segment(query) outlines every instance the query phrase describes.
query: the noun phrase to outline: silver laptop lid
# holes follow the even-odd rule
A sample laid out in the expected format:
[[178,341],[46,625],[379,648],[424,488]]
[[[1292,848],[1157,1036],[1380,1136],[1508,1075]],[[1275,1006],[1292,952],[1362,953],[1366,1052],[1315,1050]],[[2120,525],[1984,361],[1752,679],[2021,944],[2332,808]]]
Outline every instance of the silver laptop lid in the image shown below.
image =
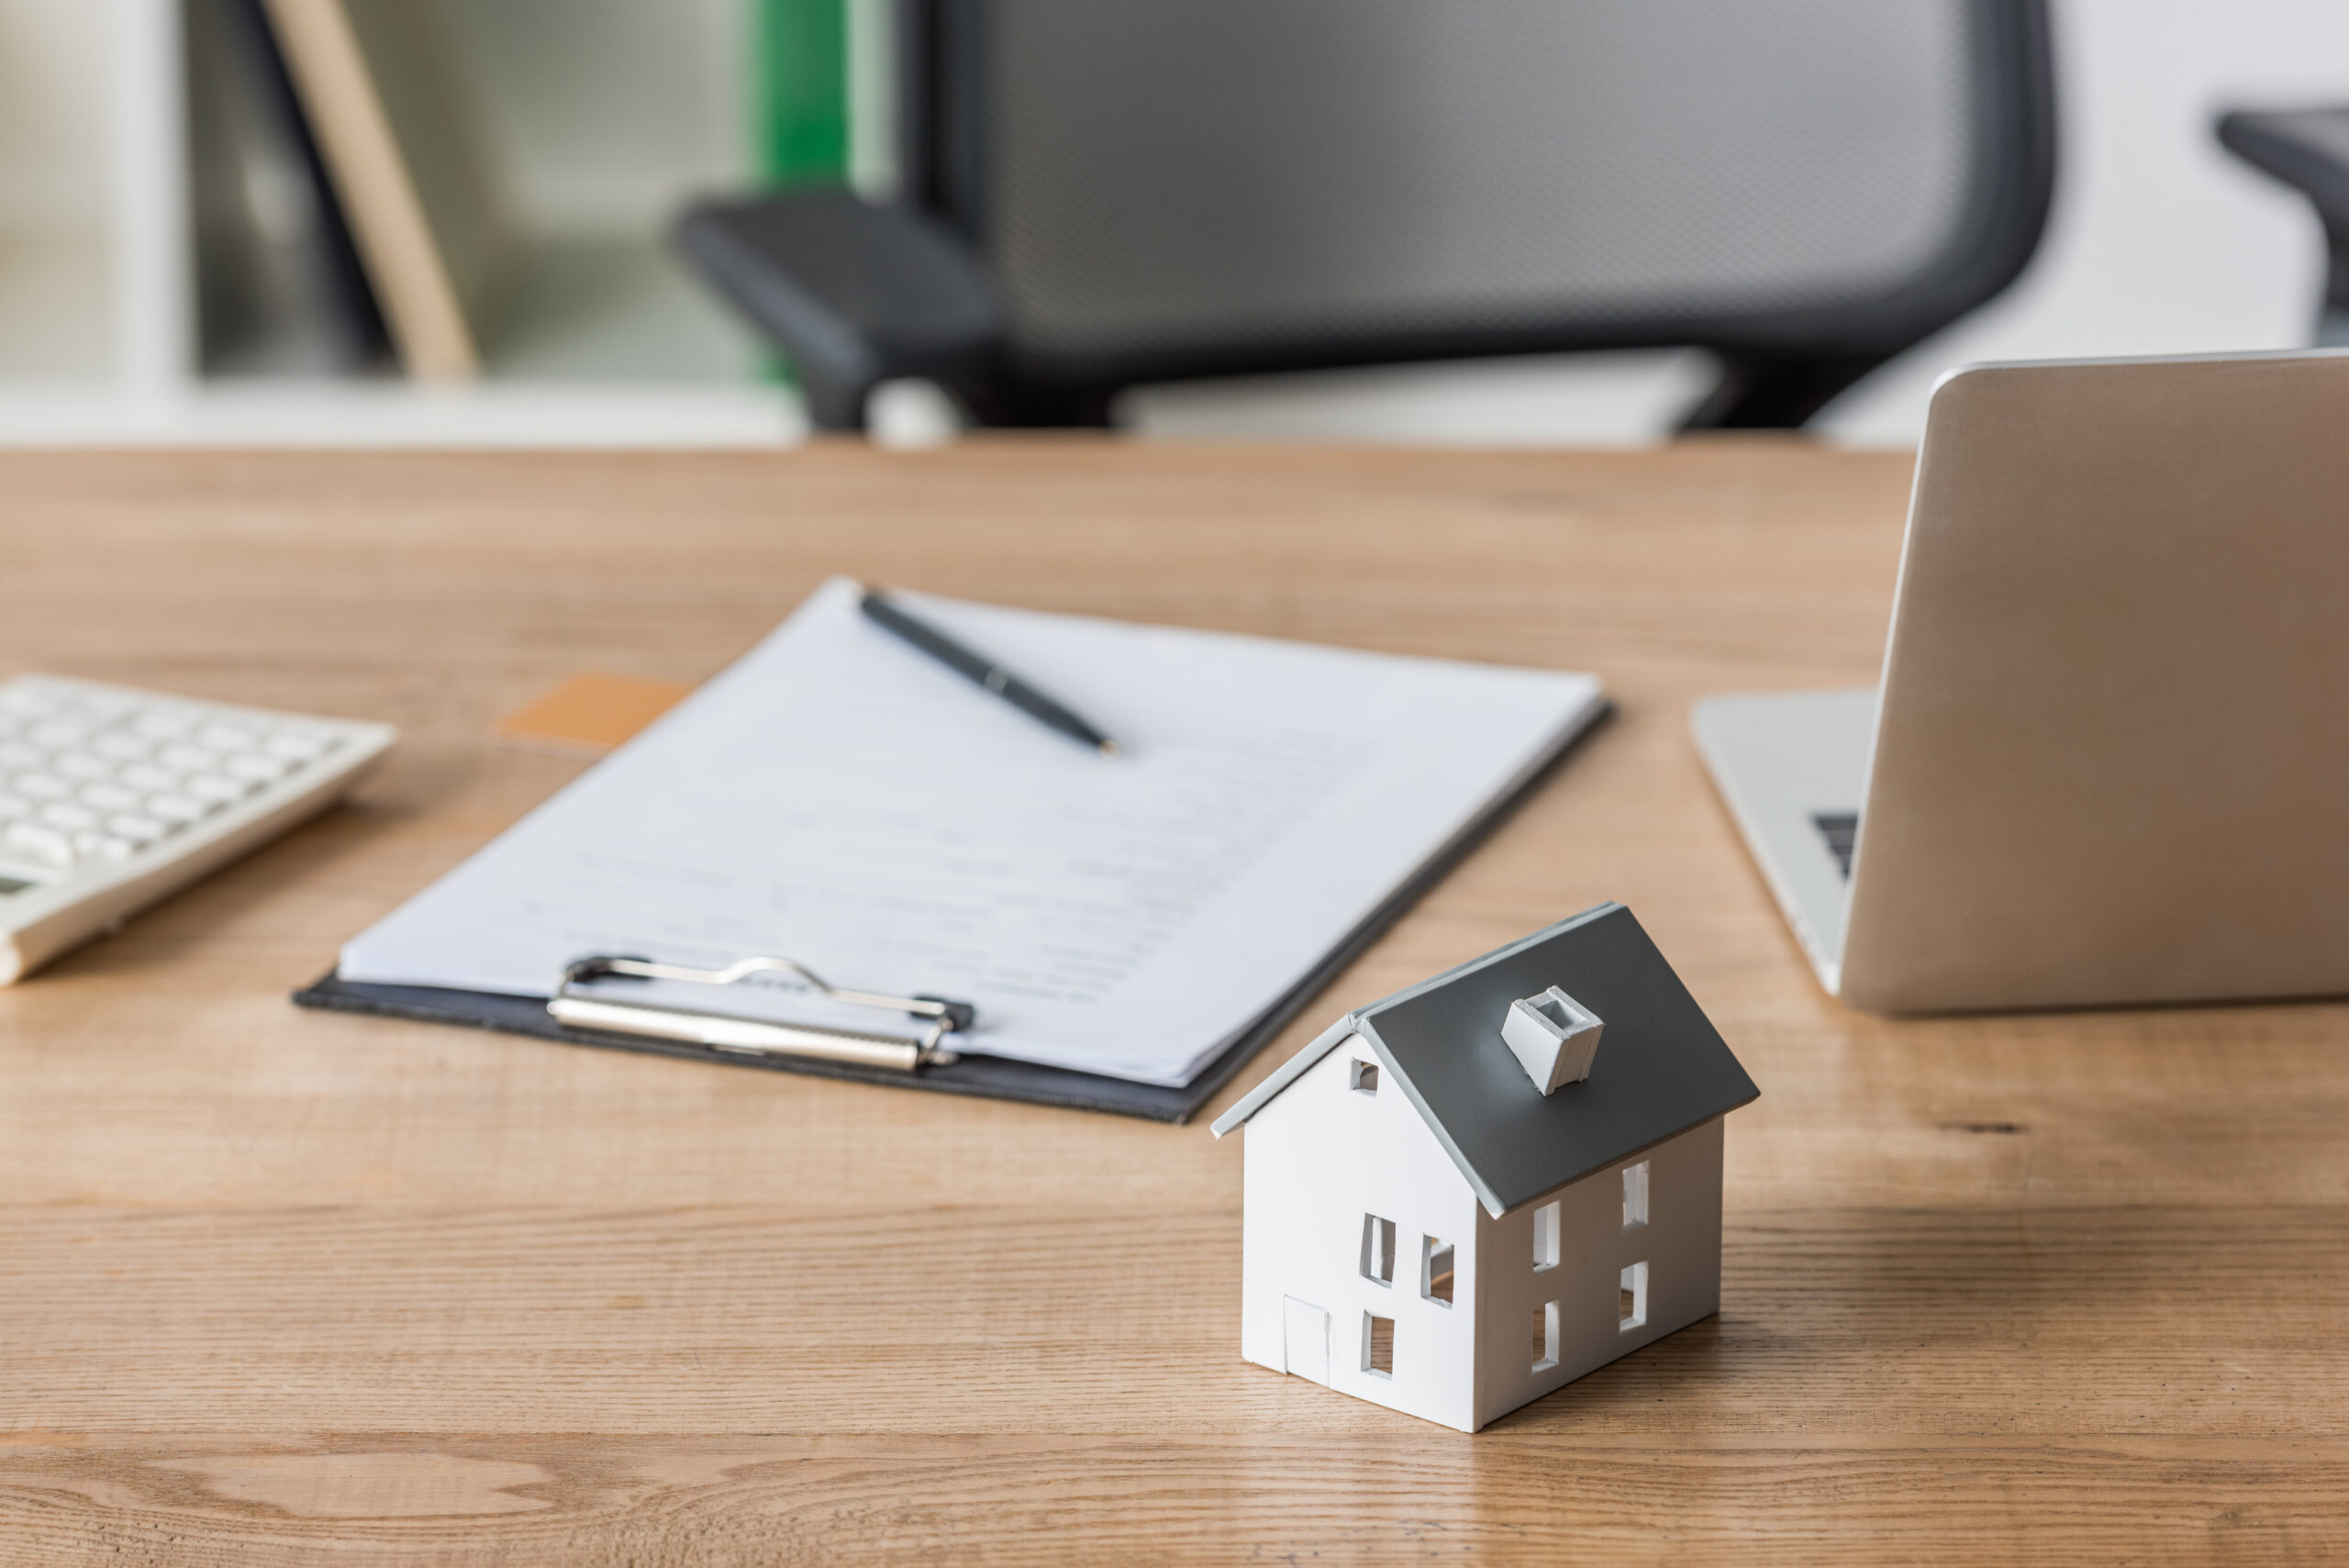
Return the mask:
[[2349,355],[2299,355],[1981,367],[1955,373],[1936,391],[1916,479],[1842,953],[1841,995],[1858,1005],[1904,1012],[2349,992]]

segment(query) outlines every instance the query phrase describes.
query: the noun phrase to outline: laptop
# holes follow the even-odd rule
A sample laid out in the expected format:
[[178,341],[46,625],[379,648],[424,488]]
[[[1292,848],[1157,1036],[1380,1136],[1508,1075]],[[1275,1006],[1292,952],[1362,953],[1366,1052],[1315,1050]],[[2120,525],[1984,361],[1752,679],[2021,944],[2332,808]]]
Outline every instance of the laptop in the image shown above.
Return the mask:
[[1885,663],[1877,690],[1726,695],[1700,701],[1691,716],[1697,744],[1758,866],[1829,993],[1885,1012],[2031,1008],[2349,993],[2349,353],[2321,353],[1977,366],[1952,373],[1935,388],[1918,463]]

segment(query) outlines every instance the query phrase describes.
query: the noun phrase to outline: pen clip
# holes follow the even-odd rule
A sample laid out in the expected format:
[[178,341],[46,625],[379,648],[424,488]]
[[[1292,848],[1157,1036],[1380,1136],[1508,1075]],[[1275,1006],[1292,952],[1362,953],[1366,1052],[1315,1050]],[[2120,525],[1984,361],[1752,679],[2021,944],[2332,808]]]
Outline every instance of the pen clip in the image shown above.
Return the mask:
[[[908,1072],[957,1060],[942,1044],[946,1034],[970,1030],[976,1023],[976,1008],[970,1003],[927,996],[901,996],[834,986],[796,961],[771,956],[746,958],[719,970],[708,970],[623,955],[589,955],[567,963],[547,1006],[550,1015],[564,1025],[673,1040],[739,1054],[801,1056]],[[757,973],[793,975],[831,1000],[926,1018],[930,1026],[918,1040],[838,1029],[788,1024],[584,995],[576,988],[599,978],[668,980],[716,985],[732,985]]]

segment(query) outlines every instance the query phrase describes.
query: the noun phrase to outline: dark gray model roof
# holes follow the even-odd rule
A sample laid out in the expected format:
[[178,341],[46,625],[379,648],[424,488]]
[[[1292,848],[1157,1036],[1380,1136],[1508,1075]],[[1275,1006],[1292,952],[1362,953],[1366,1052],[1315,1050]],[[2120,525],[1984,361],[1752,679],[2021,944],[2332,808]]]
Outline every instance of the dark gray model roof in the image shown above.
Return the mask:
[[[1213,1126],[1218,1137],[1239,1126],[1351,1034],[1360,1034],[1435,1133],[1490,1213],[1502,1213],[1755,1099],[1759,1091],[1629,909],[1610,902],[1350,1014],[1260,1084]],[[1539,995],[1555,984],[1601,1018],[1605,1030],[1589,1079],[1543,1096],[1501,1038],[1501,1022],[1512,1000]]]

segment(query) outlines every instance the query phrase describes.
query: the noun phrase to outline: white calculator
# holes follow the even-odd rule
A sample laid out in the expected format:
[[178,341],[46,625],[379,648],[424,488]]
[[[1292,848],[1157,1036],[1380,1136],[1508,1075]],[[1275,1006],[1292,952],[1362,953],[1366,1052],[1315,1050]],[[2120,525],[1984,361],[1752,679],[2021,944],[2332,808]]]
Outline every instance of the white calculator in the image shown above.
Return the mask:
[[24,675],[0,684],[0,985],[12,983],[76,944],[117,928],[131,914],[259,846],[330,805],[392,745],[397,732],[389,726],[225,706],[62,677]]

